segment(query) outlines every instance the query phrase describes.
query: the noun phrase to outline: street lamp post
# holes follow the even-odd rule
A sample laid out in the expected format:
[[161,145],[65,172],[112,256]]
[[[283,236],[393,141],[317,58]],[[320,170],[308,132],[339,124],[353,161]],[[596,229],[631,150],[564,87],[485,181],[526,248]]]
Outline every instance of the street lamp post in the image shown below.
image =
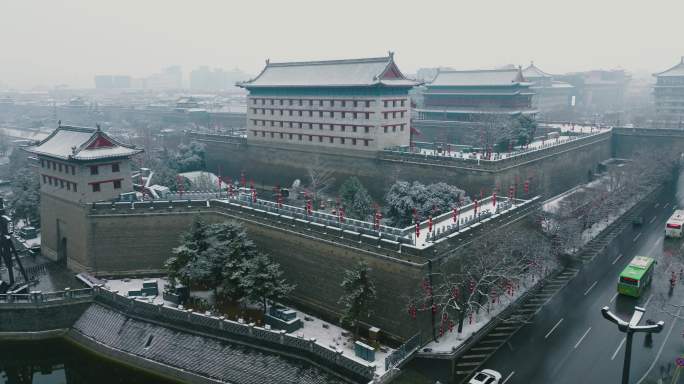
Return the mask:
[[616,324],[620,332],[626,333],[626,345],[624,361],[623,365],[622,384],[629,384],[629,380],[631,356],[631,351],[633,334],[638,332],[651,333],[658,333],[662,331],[664,324],[663,320],[653,325],[638,326],[638,324],[642,318],[645,312],[645,309],[640,307],[635,307],[635,310],[629,322],[624,321],[611,312],[609,311],[609,307],[605,306],[600,310],[604,318]]

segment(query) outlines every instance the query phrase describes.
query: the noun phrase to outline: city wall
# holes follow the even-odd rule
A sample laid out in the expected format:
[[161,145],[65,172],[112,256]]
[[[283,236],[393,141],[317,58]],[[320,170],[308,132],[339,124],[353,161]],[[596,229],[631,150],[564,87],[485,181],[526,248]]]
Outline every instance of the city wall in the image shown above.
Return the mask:
[[[314,339],[304,339],[276,330],[271,330],[210,315],[153,304],[124,297],[99,287],[86,289],[48,293],[34,293],[22,295],[0,295],[0,340],[24,340],[62,337],[96,353],[126,364],[184,382],[203,383],[230,383],[268,382],[278,377],[294,377],[298,374],[305,374],[320,380],[335,376],[351,383],[367,383],[374,379],[376,370],[373,364],[355,361],[337,351],[316,343]],[[306,362],[310,367],[302,368],[302,362]]]
[[500,193],[505,194],[510,186],[517,184],[520,192],[525,180],[530,179],[530,193],[536,195],[553,196],[587,180],[596,170],[598,164],[611,156],[611,134],[607,132],[536,151],[531,151],[515,158],[498,161],[484,161],[438,158],[430,156],[394,153],[386,151],[375,154],[356,153],[349,151],[343,152],[333,149],[322,151],[313,148],[277,147],[248,143],[243,140],[222,136],[191,133],[187,139],[203,142],[207,147],[207,170],[238,179],[244,170],[247,180],[253,180],[257,186],[289,186],[296,178],[308,183],[306,170],[314,164],[319,164],[334,171],[335,185],[331,191],[332,196],[336,194],[335,189],[348,177],[357,175],[375,199],[381,201],[391,184],[398,180],[417,181],[425,183],[446,182],[464,189],[470,196],[478,196],[483,189],[488,195],[494,187],[500,186]]
[[288,216],[289,212],[271,212],[249,206],[215,200],[131,203],[100,203],[91,205],[85,220],[88,234],[91,264],[88,270],[101,276],[137,275],[162,272],[161,267],[179,241],[180,234],[188,229],[193,220],[200,215],[207,223],[234,220],[243,224],[259,249],[271,255],[281,266],[288,281],[297,285],[290,298],[299,308],[313,312],[329,321],[336,322],[341,311],[338,301],[343,294],[341,284],[345,270],[352,269],[357,262],[364,261],[371,267],[378,294],[373,315],[364,323],[382,328],[385,336],[394,339],[405,339],[417,333],[432,336],[431,316],[423,316],[411,322],[406,314],[407,299],[415,294],[433,263],[460,252],[464,246],[492,228],[518,220],[533,211],[538,199],[522,203],[512,209],[445,236],[427,248],[418,248],[405,242],[370,235],[372,229],[354,231],[351,225],[341,228],[323,225],[319,222]]
[[684,153],[684,130],[678,129],[655,129],[633,128],[615,128],[613,131],[613,156],[619,158],[629,158],[635,153],[641,152],[648,153],[667,153],[671,151],[675,153]]

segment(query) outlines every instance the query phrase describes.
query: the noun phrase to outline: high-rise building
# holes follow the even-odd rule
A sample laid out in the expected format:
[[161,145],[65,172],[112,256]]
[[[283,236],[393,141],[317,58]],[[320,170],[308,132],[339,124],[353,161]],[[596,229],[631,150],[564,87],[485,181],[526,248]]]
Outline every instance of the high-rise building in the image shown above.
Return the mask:
[[235,83],[249,79],[249,76],[245,73],[238,69],[228,70],[224,70],[219,68],[211,69],[207,66],[202,66],[190,72],[190,89],[202,91],[218,91],[235,90]]
[[132,82],[130,76],[104,75],[99,75],[94,77],[95,85],[95,89],[127,89],[131,88]]
[[344,60],[279,63],[268,62],[257,78],[238,84],[249,91],[247,110],[248,141],[278,145],[330,147],[353,150],[381,150],[387,147],[410,144],[410,105],[408,91],[418,83],[403,76],[394,61],[394,57],[392,53],[385,57]]
[[144,79],[144,88],[149,89],[183,89],[183,81],[182,70],[180,66],[171,66],[166,68],[165,68],[159,73],[151,75]]
[[656,119],[659,124],[668,127],[673,127],[682,128],[684,117],[684,57],[682,57],[680,62],[668,70],[655,74],[657,81],[654,87],[654,92],[656,112]]

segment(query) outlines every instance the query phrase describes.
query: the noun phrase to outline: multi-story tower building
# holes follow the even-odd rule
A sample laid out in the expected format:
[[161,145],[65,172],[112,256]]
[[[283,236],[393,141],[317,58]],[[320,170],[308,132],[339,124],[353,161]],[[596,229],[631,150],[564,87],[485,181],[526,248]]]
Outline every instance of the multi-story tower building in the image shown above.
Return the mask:
[[83,243],[89,229],[85,224],[85,205],[93,202],[117,199],[121,193],[133,191],[131,175],[131,157],[143,150],[122,143],[107,135],[98,128],[86,128],[60,125],[55,131],[37,145],[25,149],[36,157],[37,171],[41,186],[41,251],[46,257],[56,260],[66,260],[67,253],[80,256],[68,258],[73,270],[84,270],[83,265],[89,265],[87,260],[89,244]]
[[684,120],[684,56],[679,63],[666,71],[655,74],[657,81],[654,87],[655,104],[658,124],[664,125],[668,127],[676,127],[681,128]]
[[555,113],[567,111],[573,104],[574,87],[566,82],[555,81],[553,75],[546,73],[532,63],[527,68],[523,69],[523,77],[532,84],[530,88],[535,94],[533,97],[533,107],[541,113],[545,114],[546,119]]
[[266,66],[256,78],[237,85],[249,91],[247,110],[248,142],[282,146],[292,145],[374,151],[388,147],[409,144],[410,136],[410,104],[408,92],[417,83],[404,77],[395,63],[391,52],[387,57],[344,60],[278,63],[266,62]]
[[534,116],[536,112],[532,105],[532,99],[534,92],[530,90],[531,83],[527,82],[519,68],[516,69],[453,71],[439,71],[434,79],[427,85],[427,89],[424,94],[424,107],[418,110],[420,120],[438,120],[468,122],[485,120],[492,116],[504,116],[527,115]]

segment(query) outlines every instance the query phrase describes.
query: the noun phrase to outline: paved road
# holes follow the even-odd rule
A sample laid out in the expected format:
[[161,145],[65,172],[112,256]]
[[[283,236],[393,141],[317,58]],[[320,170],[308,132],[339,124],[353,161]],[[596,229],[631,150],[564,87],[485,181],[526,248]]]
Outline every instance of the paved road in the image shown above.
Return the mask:
[[[519,331],[485,363],[485,367],[501,371],[506,384],[565,383],[620,383],[624,353],[624,338],[616,326],[601,317],[600,308],[606,305],[623,318],[629,318],[636,304],[647,309],[644,319],[664,320],[666,324],[663,332],[654,336],[650,345],[643,334],[635,335],[633,345],[631,383],[655,383],[658,378],[667,377],[666,383],[684,383],[684,371],[679,379],[672,380],[675,358],[684,354],[684,309],[673,305],[684,305],[684,282],[679,281],[671,295],[668,282],[672,270],[678,272],[683,268],[682,241],[663,240],[664,223],[678,204],[674,189],[662,194],[644,216],[644,225],[626,231],[612,246],[611,256],[596,259],[588,265],[550,300],[530,323]],[[635,255],[650,255],[658,260],[652,285],[639,300],[616,295],[618,274]],[[671,316],[680,314],[682,319]],[[684,178],[680,178],[680,184],[684,184]]]

